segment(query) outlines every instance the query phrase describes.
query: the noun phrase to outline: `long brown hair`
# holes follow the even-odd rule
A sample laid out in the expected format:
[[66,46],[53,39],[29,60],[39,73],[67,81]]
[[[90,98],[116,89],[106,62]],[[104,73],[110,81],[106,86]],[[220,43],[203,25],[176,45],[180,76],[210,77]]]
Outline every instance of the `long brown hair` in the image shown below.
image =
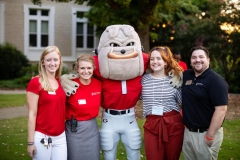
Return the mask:
[[174,74],[178,76],[178,78],[180,78],[183,71],[182,69],[173,57],[173,55],[170,49],[168,48],[170,47],[164,46],[156,46],[151,49],[149,53],[147,65],[148,65],[150,72],[154,72],[153,71],[150,66],[150,61],[151,55],[153,51],[158,51],[160,54],[162,58],[166,63],[165,72],[165,73],[167,76],[169,72],[173,70],[174,70]]

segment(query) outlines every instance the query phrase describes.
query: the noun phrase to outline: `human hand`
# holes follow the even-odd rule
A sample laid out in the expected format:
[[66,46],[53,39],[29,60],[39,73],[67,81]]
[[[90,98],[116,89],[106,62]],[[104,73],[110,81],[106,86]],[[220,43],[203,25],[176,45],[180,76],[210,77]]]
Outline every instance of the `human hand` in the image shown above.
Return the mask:
[[67,96],[70,96],[71,94],[75,94],[77,89],[79,86],[80,85],[76,82],[75,82],[71,80],[79,77],[79,75],[77,74],[66,74],[62,75],[60,79],[61,79],[61,84]]
[[179,78],[176,74],[175,76],[174,70],[172,70],[169,72],[169,76],[172,78],[169,80],[169,83],[175,88],[180,88],[182,85],[182,72]]
[[214,139],[215,138],[210,138],[206,135],[203,137],[205,137],[204,140],[208,147],[211,147],[213,143]]
[[36,155],[36,148],[34,144],[32,145],[28,145],[27,149],[28,153],[28,154],[32,159],[34,156],[35,153]]

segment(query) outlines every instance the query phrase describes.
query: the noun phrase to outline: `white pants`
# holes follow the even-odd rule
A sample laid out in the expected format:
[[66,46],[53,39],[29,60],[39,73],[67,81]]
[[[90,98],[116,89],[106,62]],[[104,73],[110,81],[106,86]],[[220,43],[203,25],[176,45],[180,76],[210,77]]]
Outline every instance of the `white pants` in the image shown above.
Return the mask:
[[134,111],[134,108],[131,108],[129,113],[121,115],[111,115],[110,113],[106,113],[103,109],[103,115],[101,128],[100,133],[100,138],[101,148],[103,152],[104,158],[104,160],[115,160],[116,158],[116,152],[119,140],[121,139],[121,140],[125,147],[127,154],[127,159],[130,160],[139,160],[140,158],[140,154],[141,142],[141,133],[137,124]]
[[58,136],[50,136],[52,140],[52,145],[47,148],[45,145],[40,142],[42,138],[49,137],[41,132],[35,131],[34,139],[34,143],[36,147],[36,153],[34,156],[33,160],[67,160],[67,148],[65,131],[61,134]]

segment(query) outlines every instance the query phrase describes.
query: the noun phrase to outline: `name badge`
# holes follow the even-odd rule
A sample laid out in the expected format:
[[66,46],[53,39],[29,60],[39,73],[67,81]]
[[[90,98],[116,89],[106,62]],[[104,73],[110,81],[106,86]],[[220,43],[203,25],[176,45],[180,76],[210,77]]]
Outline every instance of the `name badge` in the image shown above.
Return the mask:
[[56,95],[56,92],[54,91],[52,92],[48,92],[48,94],[52,95]]
[[152,114],[155,115],[161,115],[162,117],[163,113],[163,106],[161,105],[157,105],[159,106],[153,106],[152,109]]
[[82,104],[86,104],[86,100],[84,99],[82,99],[77,101],[79,102],[77,103]]
[[185,84],[186,85],[191,85],[192,84],[192,80],[187,80]]

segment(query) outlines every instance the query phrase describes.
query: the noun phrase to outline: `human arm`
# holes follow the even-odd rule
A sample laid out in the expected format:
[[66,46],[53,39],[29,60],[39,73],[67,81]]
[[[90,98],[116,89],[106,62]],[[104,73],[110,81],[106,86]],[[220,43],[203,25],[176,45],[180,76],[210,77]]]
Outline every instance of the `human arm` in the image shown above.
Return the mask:
[[217,131],[218,131],[222,124],[227,110],[227,105],[222,105],[220,106],[216,106],[215,109],[214,113],[211,120],[210,126],[207,132],[205,137],[205,141],[208,146],[211,146],[213,142],[214,138],[215,135]]
[[32,92],[26,92],[26,95],[28,107],[28,143],[31,142],[33,142],[33,145],[28,145],[27,149],[30,157],[33,158],[35,153],[36,153],[36,148],[34,142],[34,135],[36,123],[36,119],[37,113],[38,103],[39,95],[36,94]]

